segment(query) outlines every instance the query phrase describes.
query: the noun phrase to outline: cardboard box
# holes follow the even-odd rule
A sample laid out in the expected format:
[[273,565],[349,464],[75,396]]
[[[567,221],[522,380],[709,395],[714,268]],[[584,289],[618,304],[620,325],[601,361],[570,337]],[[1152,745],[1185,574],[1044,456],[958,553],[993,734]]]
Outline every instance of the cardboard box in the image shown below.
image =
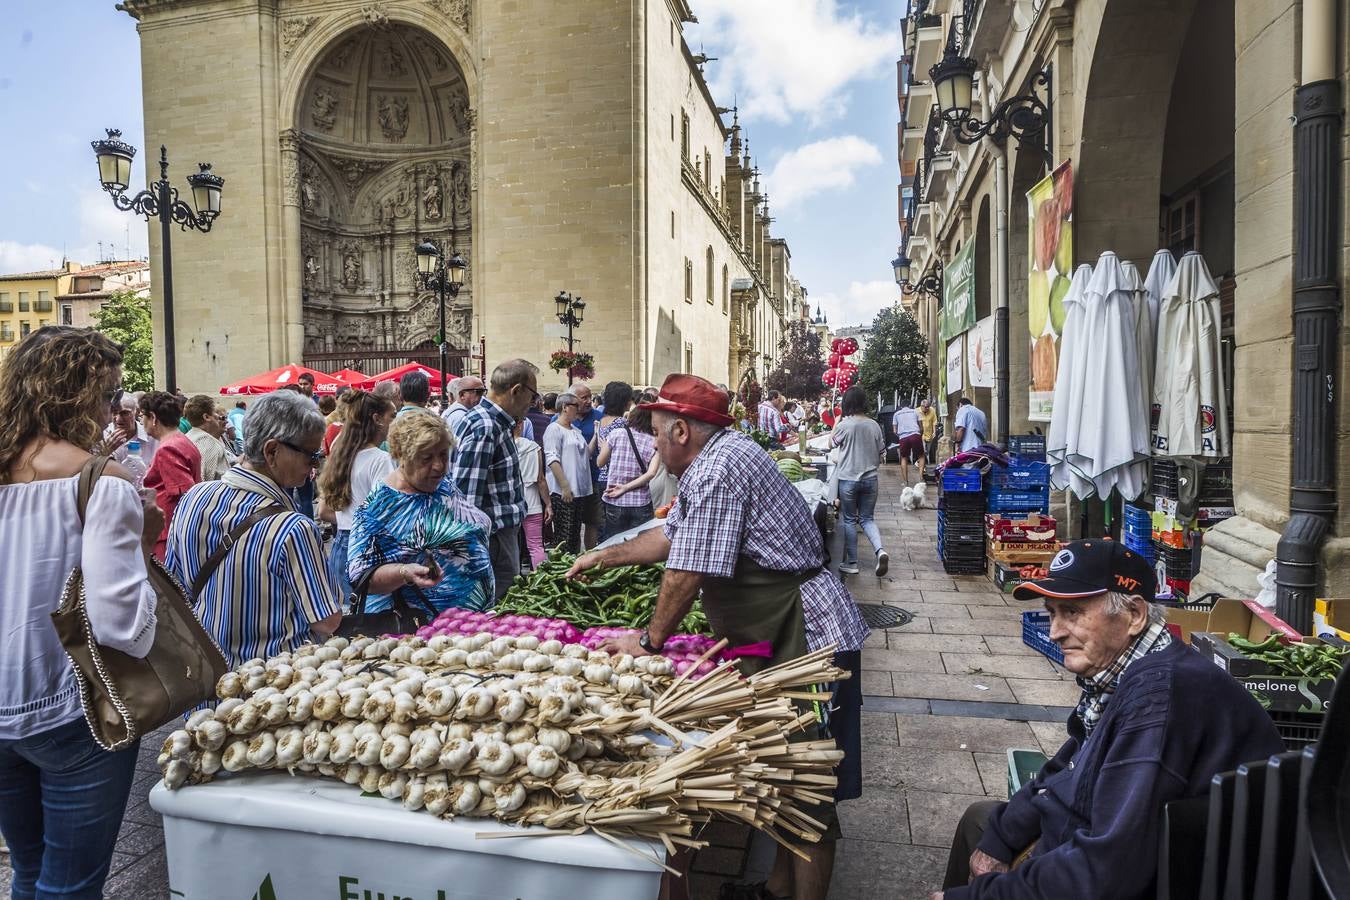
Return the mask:
[[1334,599],[1318,598],[1315,602],[1313,635],[1317,637],[1336,637],[1350,642],[1350,599]]
[[995,562],[993,579],[996,586],[1004,593],[1011,593],[1023,580],[1019,573],[1019,567]]
[[1181,607],[1168,607],[1166,611],[1167,624],[1176,626],[1181,638],[1190,644],[1193,632],[1212,632],[1225,636],[1233,631],[1251,640],[1262,641],[1273,631],[1278,631],[1285,641],[1297,641],[1302,639],[1297,630],[1254,601],[1224,598],[1217,600],[1212,608],[1200,609]]
[[1060,548],[1057,543],[1042,544],[1038,543],[1008,543],[995,541],[988,544],[988,554],[991,560],[1010,566],[1033,565],[1046,566],[1054,557]]
[[1227,633],[1193,632],[1191,645],[1229,674],[1253,695],[1265,709],[1309,713],[1322,713],[1330,703],[1336,680],[1332,678],[1312,679],[1303,677],[1272,674],[1268,664],[1262,660],[1249,657],[1226,641]]
[[985,516],[986,530],[990,539],[1002,542],[1045,542],[1054,541],[1057,536],[1057,521],[1052,517],[1033,513],[1023,517],[989,514]]

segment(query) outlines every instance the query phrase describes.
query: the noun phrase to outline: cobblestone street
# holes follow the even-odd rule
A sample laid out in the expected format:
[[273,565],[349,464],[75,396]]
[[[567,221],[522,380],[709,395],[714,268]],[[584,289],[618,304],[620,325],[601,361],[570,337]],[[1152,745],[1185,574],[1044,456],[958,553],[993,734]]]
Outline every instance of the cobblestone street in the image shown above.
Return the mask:
[[[904,608],[916,617],[907,626],[872,633],[864,654],[864,796],[839,807],[845,838],[838,853],[831,898],[923,898],[940,884],[953,828],[965,806],[976,799],[1007,796],[1007,748],[1040,749],[1050,755],[1062,743],[1065,719],[1079,692],[1067,674],[1021,643],[1019,605],[981,576],[949,577],[936,557],[936,511],[900,509],[901,480],[893,466],[883,469],[876,519],[891,558],[889,574],[880,580],[871,574],[871,551],[863,535],[859,535],[862,574],[845,578],[859,603],[881,603]],[[163,736],[146,738],[105,894],[112,899],[168,897],[161,819],[145,800],[158,775],[154,762]],[[715,899],[720,883],[752,874],[743,831],[721,826],[707,835],[714,844],[696,863],[692,886],[698,900]],[[0,866],[0,896],[9,893],[9,868]],[[833,553],[838,560],[840,537],[836,532]]]

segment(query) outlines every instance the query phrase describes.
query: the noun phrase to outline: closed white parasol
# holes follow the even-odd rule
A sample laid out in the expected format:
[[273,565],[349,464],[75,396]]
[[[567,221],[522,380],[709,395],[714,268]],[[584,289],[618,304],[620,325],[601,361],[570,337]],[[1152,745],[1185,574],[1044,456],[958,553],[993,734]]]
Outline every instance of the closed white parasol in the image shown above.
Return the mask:
[[1225,375],[1222,363],[1219,289],[1200,253],[1186,252],[1162,293],[1157,334],[1157,359],[1153,395],[1157,414],[1152,436],[1153,452],[1159,455],[1217,458],[1230,454]]

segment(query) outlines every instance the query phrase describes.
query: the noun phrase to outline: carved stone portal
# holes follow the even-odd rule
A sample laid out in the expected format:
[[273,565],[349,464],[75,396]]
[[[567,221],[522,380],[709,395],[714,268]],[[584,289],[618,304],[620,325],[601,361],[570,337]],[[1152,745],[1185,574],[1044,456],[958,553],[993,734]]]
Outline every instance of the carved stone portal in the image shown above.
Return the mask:
[[[415,244],[429,238],[472,258],[472,178],[469,141],[474,121],[463,77],[449,49],[420,28],[377,21],[374,28],[361,29],[337,42],[311,71],[300,110],[307,115],[298,136],[296,200],[302,221],[299,271],[303,292],[304,349],[306,353],[417,347],[437,334],[439,307],[437,294],[422,289],[416,277]],[[447,310],[447,340],[451,347],[466,348],[472,343],[472,271],[453,306]]]

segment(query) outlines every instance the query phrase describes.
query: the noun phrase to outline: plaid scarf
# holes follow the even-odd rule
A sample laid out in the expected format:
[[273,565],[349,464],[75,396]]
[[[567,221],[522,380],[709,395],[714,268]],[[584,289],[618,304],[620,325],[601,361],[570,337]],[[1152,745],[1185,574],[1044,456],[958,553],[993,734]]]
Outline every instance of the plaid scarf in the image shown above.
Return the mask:
[[1124,672],[1131,663],[1150,653],[1158,652],[1168,647],[1173,642],[1164,622],[1151,625],[1134,640],[1116,660],[1100,672],[1090,677],[1076,677],[1077,684],[1083,691],[1075,710],[1083,725],[1086,736],[1090,736],[1100,718],[1111,696],[1115,691]]

